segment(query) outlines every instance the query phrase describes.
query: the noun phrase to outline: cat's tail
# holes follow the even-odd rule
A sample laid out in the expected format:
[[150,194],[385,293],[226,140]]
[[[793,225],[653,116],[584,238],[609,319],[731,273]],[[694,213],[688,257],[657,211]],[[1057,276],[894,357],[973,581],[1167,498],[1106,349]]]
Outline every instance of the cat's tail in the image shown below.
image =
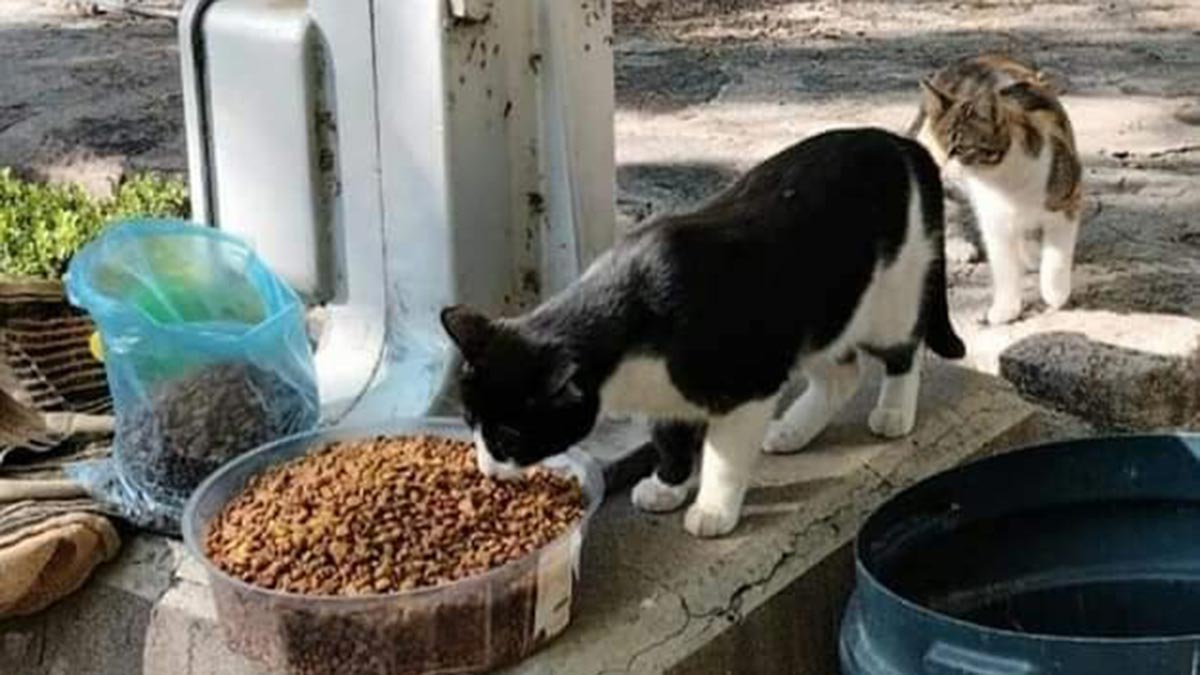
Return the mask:
[[959,359],[964,357],[966,353],[965,345],[951,323],[947,298],[947,285],[944,254],[939,251],[939,255],[931,264],[927,276],[924,308],[924,339],[927,346],[938,355],[947,359]]
[[921,321],[926,345],[939,356],[949,359],[960,359],[966,355],[966,347],[951,323],[947,294],[948,284],[946,276],[944,233],[944,198],[940,172],[932,157],[926,149],[918,143],[908,140],[910,165],[914,173],[921,203],[925,232],[935,247],[935,258],[930,264],[926,277]]

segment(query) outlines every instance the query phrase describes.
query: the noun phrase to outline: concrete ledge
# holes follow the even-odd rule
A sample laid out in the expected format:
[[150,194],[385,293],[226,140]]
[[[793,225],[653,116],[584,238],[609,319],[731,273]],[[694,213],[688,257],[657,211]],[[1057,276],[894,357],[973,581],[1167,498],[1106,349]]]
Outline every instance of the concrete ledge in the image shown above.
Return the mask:
[[[867,386],[842,417],[810,450],[790,457],[764,457],[742,526],[726,539],[698,542],[682,531],[680,514],[654,517],[635,512],[626,499],[613,498],[589,536],[579,616],[569,632],[513,672],[534,674],[551,673],[673,672],[682,673],[775,672],[825,674],[835,672],[832,632],[842,608],[837,586],[848,587],[847,545],[867,513],[893,493],[926,476],[985,453],[993,439],[1028,421],[1036,410],[999,379],[936,362],[927,365],[920,426],[912,437],[896,442],[881,442],[866,430],[864,421],[875,391]],[[804,578],[830,580],[835,569],[844,578],[825,593]]]
[[[920,426],[912,438],[882,443],[867,432],[864,421],[875,387],[863,390],[842,418],[809,451],[790,457],[764,457],[742,526],[728,539],[698,542],[682,530],[680,514],[650,516],[633,511],[625,494],[613,496],[602,510],[586,542],[578,616],[563,636],[511,672],[520,674],[646,672],[707,673],[750,672],[835,673],[833,635],[851,579],[848,542],[869,511],[894,492],[930,474],[994,450],[998,441],[1026,429],[1039,412],[1000,379],[932,361],[927,365]],[[33,675],[74,672],[97,674],[246,675],[262,671],[225,648],[202,570],[176,542],[150,537],[134,537],[120,559],[103,571],[85,591],[37,617],[0,624],[0,660],[4,671]]]

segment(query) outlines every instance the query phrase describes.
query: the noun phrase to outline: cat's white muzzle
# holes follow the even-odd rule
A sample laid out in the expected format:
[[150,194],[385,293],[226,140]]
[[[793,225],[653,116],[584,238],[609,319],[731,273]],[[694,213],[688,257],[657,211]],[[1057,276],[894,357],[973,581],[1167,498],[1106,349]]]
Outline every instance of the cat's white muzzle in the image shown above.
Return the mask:
[[496,460],[489,450],[481,432],[477,429],[474,433],[474,443],[477,465],[481,472],[486,476],[500,480],[513,480],[522,476],[524,471],[513,462],[509,461],[503,462]]

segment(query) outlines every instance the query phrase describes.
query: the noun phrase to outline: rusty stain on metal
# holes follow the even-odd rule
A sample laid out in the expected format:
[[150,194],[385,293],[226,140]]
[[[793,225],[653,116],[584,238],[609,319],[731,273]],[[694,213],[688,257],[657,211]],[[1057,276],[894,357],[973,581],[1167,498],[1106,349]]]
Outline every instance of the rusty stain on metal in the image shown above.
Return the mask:
[[540,277],[537,270],[526,268],[521,275],[521,284],[522,290],[536,297],[540,294],[541,286]]

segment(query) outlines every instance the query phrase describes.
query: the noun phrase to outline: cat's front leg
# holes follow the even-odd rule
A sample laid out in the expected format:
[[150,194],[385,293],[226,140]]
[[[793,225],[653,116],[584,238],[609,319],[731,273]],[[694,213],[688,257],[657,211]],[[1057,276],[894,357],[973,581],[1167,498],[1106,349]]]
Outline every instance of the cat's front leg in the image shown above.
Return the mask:
[[1072,286],[1072,271],[1074,252],[1079,226],[1078,219],[1052,214],[1043,229],[1042,254],[1040,273],[1040,286],[1043,299],[1051,309],[1058,309],[1064,306],[1070,297]]
[[832,419],[858,390],[861,374],[856,352],[852,352],[837,361],[818,356],[804,366],[808,382],[806,389],[788,408],[780,418],[769,425],[762,449],[769,454],[783,454],[796,452],[804,448],[826,428]]
[[1022,284],[1023,266],[1021,258],[1021,246],[1022,230],[1004,214],[980,214],[980,228],[992,274],[993,288],[993,301],[986,315],[987,324],[996,325],[1010,323],[1019,317],[1022,309]]
[[688,509],[684,521],[685,530],[698,537],[714,537],[726,534],[733,530],[739,521],[743,501],[767,426],[774,408],[775,398],[748,402],[723,416],[710,419],[701,461],[699,490],[695,503]]
[[886,349],[872,351],[885,363],[886,372],[875,407],[869,415],[868,426],[875,434],[887,438],[896,438],[909,434],[915,427],[920,384],[921,362],[921,347],[912,345],[905,345]]
[[680,508],[686,501],[696,483],[696,466],[705,433],[705,425],[700,423],[677,421],[659,421],[652,426],[652,441],[658,454],[659,462],[654,472],[636,485],[631,492],[632,503],[640,510],[657,513],[669,512]]

